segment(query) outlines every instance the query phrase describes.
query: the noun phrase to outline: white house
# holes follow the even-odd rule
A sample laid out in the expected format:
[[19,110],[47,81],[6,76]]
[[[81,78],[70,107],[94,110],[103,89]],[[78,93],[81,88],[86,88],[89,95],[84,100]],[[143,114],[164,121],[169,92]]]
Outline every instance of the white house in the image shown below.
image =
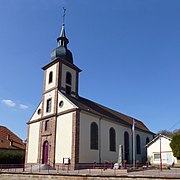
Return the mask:
[[158,135],[146,145],[147,149],[147,157],[149,161],[152,165],[159,165],[161,163],[160,161],[162,160],[162,164],[165,165],[172,165],[174,162],[176,165],[177,161],[177,158],[174,157],[173,154],[172,150],[170,146],[170,143],[172,139],[164,135],[160,134]]
[[146,151],[145,146],[149,141],[153,139],[153,133],[140,121],[82,97],[78,93],[79,72],[82,72],[74,63],[72,53],[68,50],[67,45],[69,42],[65,34],[65,27],[63,23],[60,36],[57,40],[59,46],[51,53],[51,61],[42,68],[44,71],[44,84],[42,96],[42,100],[39,104],[36,110],[28,122],[28,130],[26,152],[26,164],[50,164],[51,166],[62,165],[68,159],[73,168],[77,168],[83,164],[92,163],[95,161],[98,163],[102,163],[106,160],[116,162],[118,159],[118,149],[119,145],[123,145],[123,159],[127,160],[128,163],[132,162],[132,135],[131,130],[133,119],[136,121],[135,133],[136,139],[136,159],[142,162],[146,161]]

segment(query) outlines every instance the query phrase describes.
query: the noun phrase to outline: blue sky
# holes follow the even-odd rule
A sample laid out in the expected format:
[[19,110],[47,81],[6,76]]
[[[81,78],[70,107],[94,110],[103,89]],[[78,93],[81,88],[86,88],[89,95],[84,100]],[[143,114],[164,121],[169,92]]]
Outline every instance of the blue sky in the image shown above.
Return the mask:
[[180,127],[180,85],[179,81],[180,77],[180,25],[179,21],[180,17],[180,0],[174,0],[106,0],[16,0],[0,0],[0,112],[0,124],[6,126],[23,139],[26,139],[27,129],[26,121],[28,121],[41,100],[43,84],[43,72],[42,67],[50,62],[50,54],[53,49],[57,47],[56,39],[59,35],[62,21],[62,7],[65,6],[67,10],[66,20],[66,34],[70,42],[68,47],[72,51],[75,63],[79,68],[83,70],[80,75],[79,94],[82,96],[138,119],[142,121],[155,133],[163,129],[172,130]]

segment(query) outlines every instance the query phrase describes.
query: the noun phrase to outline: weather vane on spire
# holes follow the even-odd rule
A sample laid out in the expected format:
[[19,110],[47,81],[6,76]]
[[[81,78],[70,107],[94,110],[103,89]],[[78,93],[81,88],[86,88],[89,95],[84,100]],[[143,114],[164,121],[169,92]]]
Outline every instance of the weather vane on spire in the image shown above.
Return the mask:
[[66,10],[63,6],[63,12],[64,10],[63,15],[63,23],[64,25],[65,21]]

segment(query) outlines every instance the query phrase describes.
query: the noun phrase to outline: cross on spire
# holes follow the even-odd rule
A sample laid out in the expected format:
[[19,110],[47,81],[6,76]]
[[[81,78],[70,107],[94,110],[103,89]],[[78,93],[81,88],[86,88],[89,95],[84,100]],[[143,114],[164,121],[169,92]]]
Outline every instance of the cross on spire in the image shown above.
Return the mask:
[[63,26],[65,22],[65,20],[66,10],[63,6],[63,17],[62,15],[63,19]]

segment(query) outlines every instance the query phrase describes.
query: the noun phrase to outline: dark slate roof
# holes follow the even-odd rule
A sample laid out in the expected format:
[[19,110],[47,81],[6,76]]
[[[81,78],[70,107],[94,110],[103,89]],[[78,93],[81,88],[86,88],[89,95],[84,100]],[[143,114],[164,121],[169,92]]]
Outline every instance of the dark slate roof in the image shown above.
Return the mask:
[[51,56],[51,60],[54,61],[54,59],[59,58],[63,59],[63,60],[68,62],[72,64],[73,64],[73,56],[70,50],[69,51],[66,47],[62,46],[60,46],[58,47],[52,51]]
[[66,25],[62,24],[62,27],[60,35],[57,39],[58,45],[58,47],[52,51],[51,56],[52,62],[55,58],[59,58],[58,57],[72,64],[73,64],[73,56],[70,50],[68,50],[67,45],[69,42],[68,38],[66,37],[65,30],[65,26]]
[[78,107],[83,110],[88,112],[91,113],[101,116],[105,118],[112,119],[110,120],[115,121],[130,127],[131,129],[133,122],[133,118],[135,121],[135,128],[141,130],[154,134],[144,125],[144,123],[136,119],[113,110],[97,103],[79,96],[76,98],[73,97],[66,94],[63,94]]

